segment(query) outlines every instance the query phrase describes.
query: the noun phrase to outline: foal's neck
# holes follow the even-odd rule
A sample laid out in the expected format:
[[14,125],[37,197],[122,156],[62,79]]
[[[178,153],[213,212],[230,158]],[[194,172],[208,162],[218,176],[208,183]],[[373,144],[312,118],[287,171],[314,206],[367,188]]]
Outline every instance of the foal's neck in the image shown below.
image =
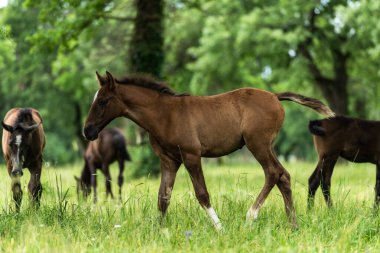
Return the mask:
[[164,95],[156,91],[145,88],[135,86],[131,85],[119,85],[118,93],[120,94],[120,99],[124,102],[125,108],[123,115],[124,116],[130,119],[145,129],[149,132],[155,132],[156,128],[165,117],[168,111],[166,105],[166,101],[172,97],[169,95]]

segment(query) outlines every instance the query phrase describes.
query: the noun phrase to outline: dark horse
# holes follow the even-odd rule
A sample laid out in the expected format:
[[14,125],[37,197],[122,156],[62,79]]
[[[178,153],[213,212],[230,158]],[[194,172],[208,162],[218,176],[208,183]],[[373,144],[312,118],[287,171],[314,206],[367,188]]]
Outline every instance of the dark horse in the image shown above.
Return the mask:
[[28,186],[33,202],[39,205],[40,199],[42,192],[42,187],[40,181],[42,166],[42,155],[45,144],[45,137],[42,122],[42,118],[37,110],[30,108],[14,108],[7,112],[2,123],[3,128],[2,145],[3,152],[7,167],[8,172],[12,180],[12,186],[13,198],[16,204],[16,210],[19,211],[23,195],[21,187],[20,178],[23,175],[22,168],[28,168],[31,174],[30,180]]
[[315,170],[309,179],[308,208],[313,207],[315,194],[320,184],[321,186],[324,198],[328,206],[332,206],[332,202],[330,194],[331,180],[332,175],[337,159],[341,157],[349,161],[357,163],[362,163],[367,162],[376,164],[377,168],[376,172],[375,201],[374,207],[377,208],[380,201],[380,121],[370,121],[340,116],[326,119],[311,121],[309,125],[310,132],[314,135],[314,143],[319,159],[317,166]]
[[161,183],[158,196],[158,207],[164,217],[169,203],[177,171],[180,165],[184,164],[190,175],[198,201],[207,212],[218,230],[222,227],[218,217],[211,205],[202,170],[201,157],[219,157],[230,153],[246,145],[251,152],[262,166],[265,174],[265,184],[255,202],[247,213],[247,219],[255,219],[264,201],[273,187],[277,185],[283,196],[287,214],[293,225],[297,226],[291,191],[290,175],[280,163],[276,157],[272,148],[272,144],[284,120],[284,110],[279,100],[290,100],[312,108],[325,115],[332,115],[332,111],[318,100],[291,93],[276,94],[254,88],[244,88],[213,96],[203,96],[177,95],[166,86],[146,78],[139,77],[117,80],[108,72],[105,78],[97,74],[100,88],[96,94],[85,124],[84,131],[85,137],[90,140],[96,139],[100,131],[111,121],[117,117],[124,116],[135,122],[149,133],[150,141],[155,153],[160,157],[161,171]]
[[111,189],[111,177],[109,169],[110,164],[117,160],[119,167],[118,185],[119,187],[119,197],[121,201],[121,190],[123,182],[124,160],[131,161],[131,159],[127,149],[125,138],[121,131],[116,128],[106,128],[101,131],[98,139],[89,143],[84,156],[85,164],[80,178],[75,176],[77,183],[77,192],[79,195],[79,191],[83,191],[84,196],[87,197],[91,191],[91,185],[93,188],[94,204],[97,199],[97,190],[96,169],[100,168],[106,178],[106,196],[110,195],[112,198],[114,197]]

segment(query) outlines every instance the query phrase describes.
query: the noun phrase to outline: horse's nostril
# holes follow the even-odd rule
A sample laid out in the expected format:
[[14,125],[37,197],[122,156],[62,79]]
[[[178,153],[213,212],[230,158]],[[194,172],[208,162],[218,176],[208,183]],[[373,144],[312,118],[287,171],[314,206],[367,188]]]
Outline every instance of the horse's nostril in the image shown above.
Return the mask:
[[98,134],[98,130],[97,127],[96,127],[92,124],[88,125],[84,128],[84,137],[89,140],[94,140],[96,139]]

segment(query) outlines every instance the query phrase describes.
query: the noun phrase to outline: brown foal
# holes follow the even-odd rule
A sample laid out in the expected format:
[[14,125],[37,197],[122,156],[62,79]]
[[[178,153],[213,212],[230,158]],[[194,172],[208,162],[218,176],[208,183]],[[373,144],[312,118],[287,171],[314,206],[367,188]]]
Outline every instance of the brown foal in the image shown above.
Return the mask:
[[2,145],[3,152],[9,174],[12,180],[12,186],[13,198],[15,202],[17,211],[21,210],[20,209],[23,193],[21,187],[20,178],[23,174],[22,168],[28,168],[31,174],[28,189],[33,202],[39,206],[42,192],[42,187],[40,180],[42,169],[42,155],[45,144],[45,136],[42,124],[42,118],[37,110],[30,108],[14,108],[7,112],[2,123],[3,128]]
[[279,100],[290,100],[312,108],[321,113],[330,116],[334,113],[326,106],[318,100],[291,93],[276,94],[254,88],[244,88],[213,96],[201,96],[177,95],[165,85],[143,77],[131,77],[120,80],[116,79],[107,71],[106,77],[97,74],[100,87],[95,96],[85,124],[84,131],[85,137],[90,140],[96,139],[100,131],[114,118],[122,116],[129,118],[148,132],[151,144],[155,152],[160,157],[161,173],[161,181],[158,197],[158,206],[164,218],[169,202],[177,171],[182,163],[189,172],[196,196],[201,206],[205,209],[218,230],[222,228],[220,220],[211,205],[202,170],[201,157],[218,157],[226,155],[246,145],[251,152],[261,165],[265,175],[265,183],[255,202],[246,214],[248,220],[257,218],[260,209],[272,188],[277,185],[283,196],[287,214],[293,225],[297,226],[291,191],[290,175],[280,163],[276,157],[272,147],[273,142],[282,125],[285,113]]

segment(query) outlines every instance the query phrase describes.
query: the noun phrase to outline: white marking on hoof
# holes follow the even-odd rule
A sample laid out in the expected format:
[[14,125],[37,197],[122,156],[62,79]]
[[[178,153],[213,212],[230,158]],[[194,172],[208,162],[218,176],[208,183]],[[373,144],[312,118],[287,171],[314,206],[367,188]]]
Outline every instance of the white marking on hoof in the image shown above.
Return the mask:
[[215,211],[212,207],[206,209],[207,214],[208,214],[212,221],[214,226],[218,232],[219,231],[223,229],[222,224],[219,219]]
[[247,213],[246,216],[246,220],[249,221],[256,220],[258,216],[259,212],[259,209],[256,209],[250,208]]

